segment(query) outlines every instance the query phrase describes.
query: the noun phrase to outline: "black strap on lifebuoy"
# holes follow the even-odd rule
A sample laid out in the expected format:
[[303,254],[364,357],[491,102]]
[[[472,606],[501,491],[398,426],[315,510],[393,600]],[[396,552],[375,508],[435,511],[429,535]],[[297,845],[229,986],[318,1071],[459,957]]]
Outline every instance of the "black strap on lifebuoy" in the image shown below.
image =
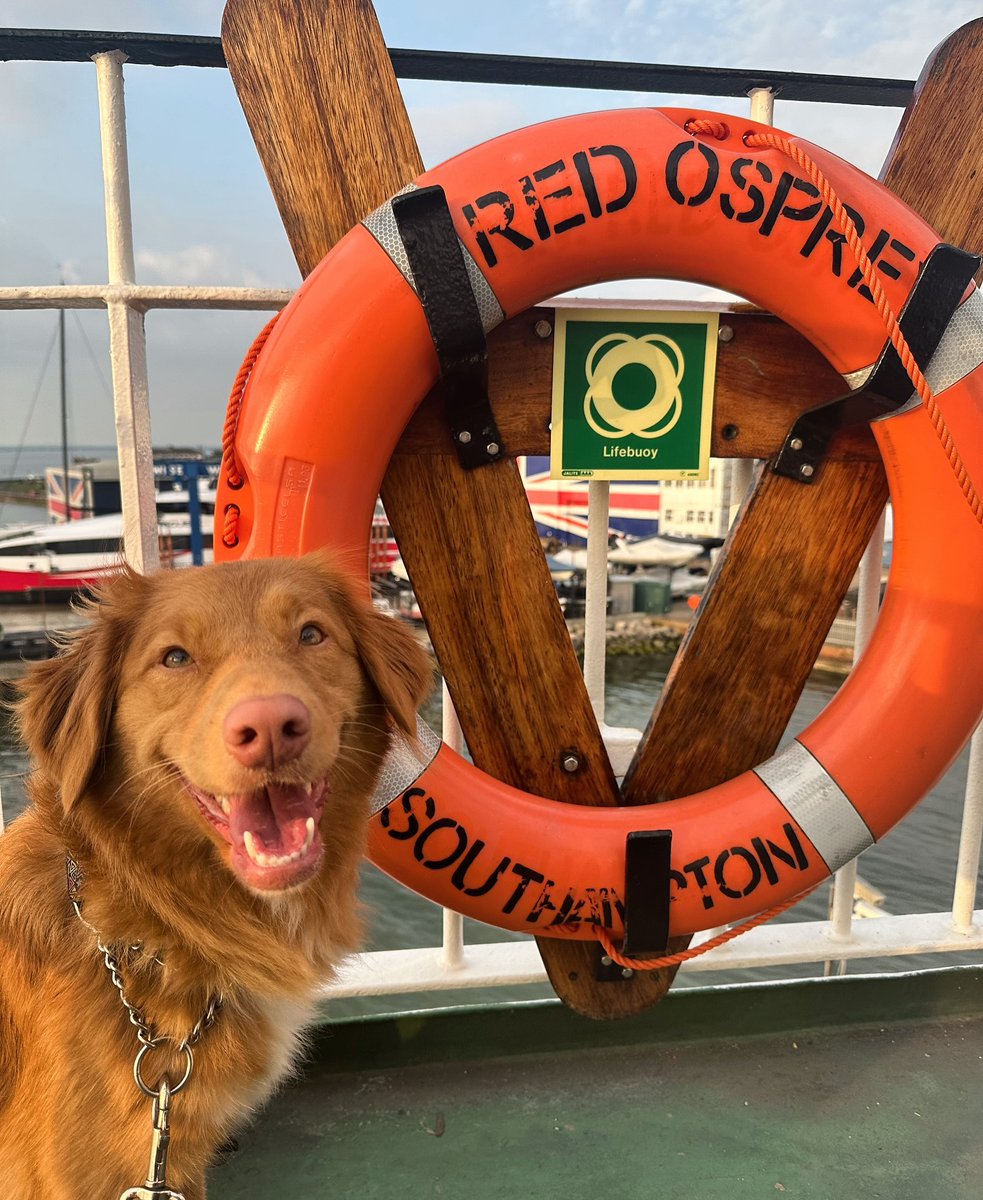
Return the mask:
[[480,313],[442,187],[433,186],[411,190],[393,198],[392,208],[438,357],[448,424],[462,465],[469,470],[495,461],[503,456],[504,446],[489,402],[486,341]]
[[[888,342],[865,384],[860,388],[803,414],[793,424],[772,467],[775,473],[807,483],[814,482],[833,435],[842,428],[886,416],[907,404],[913,393],[913,385],[893,345]],[[939,345],[967,287],[981,264],[980,258],[950,245],[940,244],[928,257],[899,318],[899,324],[918,364],[923,371]]]
[[[665,955],[669,938],[669,920],[672,831],[668,829],[631,831],[626,837],[625,859],[624,923],[625,929],[622,951],[626,957],[641,958]],[[597,970],[597,979],[602,982],[617,982],[631,977],[632,973],[610,959],[600,946],[600,960]]]

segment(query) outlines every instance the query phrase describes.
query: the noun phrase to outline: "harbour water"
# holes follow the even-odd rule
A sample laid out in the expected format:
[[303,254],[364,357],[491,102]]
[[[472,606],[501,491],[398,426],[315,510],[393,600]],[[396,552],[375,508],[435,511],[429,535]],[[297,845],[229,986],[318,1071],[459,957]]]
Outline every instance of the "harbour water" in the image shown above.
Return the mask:
[[[60,444],[37,444],[18,447],[0,444],[0,482],[12,478],[24,478],[43,475],[47,468],[60,465],[62,452]],[[69,457],[70,466],[77,458],[93,459],[115,459],[117,452],[115,445],[79,445],[70,448]]]

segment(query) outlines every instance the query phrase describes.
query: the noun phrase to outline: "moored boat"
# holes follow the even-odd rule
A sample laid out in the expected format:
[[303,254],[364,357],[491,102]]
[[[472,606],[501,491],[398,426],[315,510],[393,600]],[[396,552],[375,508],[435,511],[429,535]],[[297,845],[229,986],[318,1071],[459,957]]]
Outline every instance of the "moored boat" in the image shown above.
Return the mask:
[[[67,592],[82,590],[98,582],[101,578],[118,570],[122,561],[122,517],[116,513],[54,525],[41,525],[15,531],[11,536],[0,538],[0,594],[15,596],[42,591]],[[158,527],[163,563],[176,568],[192,565],[190,522],[185,514],[163,514]],[[212,516],[203,516],[202,523],[207,556],[211,555]]]
[[[123,517],[117,512],[50,524],[22,524],[0,529],[0,597],[11,599],[44,592],[65,594],[91,587],[103,577],[118,570],[123,559]],[[189,493],[188,485],[159,488],[156,493],[159,551],[163,567],[182,568],[194,565],[192,523],[189,514]],[[379,503],[373,521],[369,556],[372,575],[386,575],[398,558],[398,550],[383,508]],[[202,478],[197,481],[203,561],[212,562],[215,499],[214,481]]]

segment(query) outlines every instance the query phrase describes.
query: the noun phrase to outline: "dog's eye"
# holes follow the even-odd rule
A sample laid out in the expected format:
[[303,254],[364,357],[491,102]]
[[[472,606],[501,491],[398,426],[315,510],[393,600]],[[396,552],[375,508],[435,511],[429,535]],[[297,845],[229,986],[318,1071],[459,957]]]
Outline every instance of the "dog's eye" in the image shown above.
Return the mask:
[[325,636],[322,630],[317,626],[313,624],[307,624],[300,630],[299,640],[301,645],[309,646],[318,645],[324,641]]
[[161,660],[163,666],[170,668],[181,668],[190,665],[193,661],[191,655],[186,650],[178,646],[170,648],[163,656]]

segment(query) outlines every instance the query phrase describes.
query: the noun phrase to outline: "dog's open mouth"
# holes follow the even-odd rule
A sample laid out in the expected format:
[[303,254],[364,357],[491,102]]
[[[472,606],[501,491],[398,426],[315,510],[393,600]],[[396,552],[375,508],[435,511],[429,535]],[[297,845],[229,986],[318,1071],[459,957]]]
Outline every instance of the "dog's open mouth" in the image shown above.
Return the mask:
[[279,891],[302,883],[316,872],[322,859],[324,848],[318,824],[329,789],[328,779],[306,784],[271,783],[252,792],[219,796],[204,792],[185,779],[185,785],[203,813],[232,848],[230,865],[249,888],[266,891]]

